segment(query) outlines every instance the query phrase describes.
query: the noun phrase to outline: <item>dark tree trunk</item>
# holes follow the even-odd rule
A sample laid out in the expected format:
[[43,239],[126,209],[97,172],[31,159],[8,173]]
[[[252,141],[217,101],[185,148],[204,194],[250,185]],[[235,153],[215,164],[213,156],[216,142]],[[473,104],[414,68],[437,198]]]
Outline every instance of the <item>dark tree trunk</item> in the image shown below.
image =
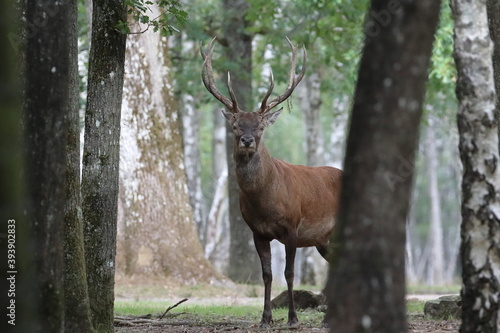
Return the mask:
[[118,188],[120,122],[126,37],[115,29],[117,22],[126,20],[124,1],[116,1],[95,0],[93,4],[93,21],[89,67],[87,105],[85,119],[85,137],[83,163],[82,190],[83,210],[87,276],[93,326],[98,332],[113,332],[114,281],[116,246]]
[[457,83],[456,92],[459,103],[457,119],[460,138],[459,147],[463,167],[462,190],[461,258],[462,268],[462,324],[459,332],[498,332],[500,327],[500,301],[498,297],[500,286],[499,247],[500,249],[500,217],[498,211],[500,204],[498,193],[500,186],[500,171],[497,166],[499,159],[498,142],[498,125],[494,115],[496,102],[492,60],[493,46],[489,35],[486,6],[486,1],[474,1],[452,0],[451,5],[455,23],[454,38],[454,56],[457,69]]
[[25,108],[26,175],[28,192],[29,216],[34,235],[35,259],[35,269],[37,274],[36,297],[38,304],[40,322],[37,332],[64,332],[63,252],[66,160],[67,152],[67,120],[66,115],[70,106],[71,85],[69,70],[69,28],[70,6],[69,2],[61,2],[48,4],[32,0],[28,0],[26,10],[26,22],[39,22],[40,18],[45,18],[44,26],[36,31],[33,36],[27,35],[26,49]]
[[359,71],[344,167],[344,179],[338,224],[332,243],[333,258],[327,287],[328,309],[327,319],[333,332],[403,332],[407,331],[405,301],[405,227],[408,210],[413,171],[413,161],[416,147],[428,66],[440,9],[440,1],[428,0],[397,2],[390,0],[372,0],[370,15],[365,26],[366,39]]
[[70,35],[70,66],[69,70],[70,80],[70,105],[66,116],[68,124],[67,141],[66,197],[64,243],[64,276],[65,332],[93,332],[90,315],[90,308],[86,276],[83,231],[82,206],[80,180],[80,136],[79,113],[79,92],[77,26],[77,1],[70,1],[70,23],[68,31]]
[[20,103],[21,86],[19,78],[19,50],[16,45],[10,44],[15,40],[20,40],[19,26],[14,22],[20,22],[18,8],[14,8],[12,1],[0,0],[0,68],[0,108],[2,116],[0,123],[0,230],[2,236],[0,243],[0,252],[3,261],[0,265],[3,271],[0,287],[2,294],[0,301],[2,320],[0,324],[0,332],[13,333],[36,332],[38,326],[38,303],[34,300],[36,280],[37,276],[34,272],[32,258],[34,251],[32,246],[34,239],[31,229],[32,225],[28,224],[29,219],[24,212],[25,208],[25,183],[21,176],[23,165],[23,148],[20,133],[22,132],[21,125],[22,111]]
[[[244,111],[252,111],[252,88],[251,84],[252,62],[252,35],[246,32],[249,22],[244,19],[250,5],[244,0],[223,0],[224,20],[223,30],[225,45],[224,51],[227,59],[230,64],[231,82],[240,106]],[[236,282],[261,282],[260,262],[253,244],[253,237],[241,214],[239,203],[239,187],[237,183],[235,170],[236,166],[233,157],[233,144],[234,140],[232,130],[229,124],[226,124],[226,147],[228,162],[228,182],[229,204],[230,236],[230,242],[228,276]]]
[[[487,13],[489,29],[490,36],[493,42],[493,54],[492,61],[493,59],[494,80],[496,93],[496,110],[495,117],[500,124],[500,56],[500,2],[497,0],[487,0]],[[498,126],[499,132],[500,137],[500,126]]]

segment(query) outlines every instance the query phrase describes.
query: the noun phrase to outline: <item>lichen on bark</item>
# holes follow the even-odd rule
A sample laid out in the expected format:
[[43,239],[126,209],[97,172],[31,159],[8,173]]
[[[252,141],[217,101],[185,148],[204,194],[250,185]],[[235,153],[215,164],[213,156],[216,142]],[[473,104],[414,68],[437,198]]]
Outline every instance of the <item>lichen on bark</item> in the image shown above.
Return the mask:
[[212,282],[224,280],[210,265],[204,256],[196,231],[188,195],[183,156],[180,124],[173,96],[170,74],[171,67],[166,39],[159,34],[149,31],[141,35],[129,35],[126,57],[126,73],[125,77],[121,142],[120,185],[117,267],[119,278],[133,278],[139,276],[147,278],[167,279],[176,283],[191,284]]
[[461,257],[463,286],[461,291],[462,301],[462,321],[461,332],[496,332],[500,328],[499,301],[498,293],[500,289],[500,234],[500,178],[498,142],[498,125],[494,115],[496,101],[492,61],[492,44],[489,34],[486,5],[486,1],[472,1],[455,0],[451,2],[455,23],[454,56],[458,74],[456,91],[459,102],[457,121],[460,137],[459,148],[463,166],[462,193]]

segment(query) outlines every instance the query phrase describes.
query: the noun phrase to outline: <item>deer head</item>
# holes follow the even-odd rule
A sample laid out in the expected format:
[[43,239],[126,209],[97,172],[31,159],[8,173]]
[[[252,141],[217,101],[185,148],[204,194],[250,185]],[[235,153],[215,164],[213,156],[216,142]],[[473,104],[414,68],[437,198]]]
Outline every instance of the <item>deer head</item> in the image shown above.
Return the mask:
[[288,84],[284,93],[269,102],[268,101],[274,87],[274,78],[271,70],[269,88],[262,101],[259,109],[254,112],[245,112],[239,108],[234,92],[231,85],[231,77],[228,71],[227,85],[230,98],[225,97],[218,89],[215,84],[211,60],[215,41],[215,37],[210,44],[206,53],[200,48],[201,55],[204,60],[202,71],[202,80],[207,90],[218,100],[225,105],[227,110],[221,110],[224,116],[232,127],[235,139],[235,154],[253,155],[257,150],[265,128],[273,124],[281,112],[282,108],[273,112],[270,111],[289,98],[296,87],[302,79],[304,75],[306,66],[306,51],[303,47],[303,62],[301,71],[297,77],[295,72],[297,64],[297,49],[287,37],[286,39],[292,50],[292,56]]

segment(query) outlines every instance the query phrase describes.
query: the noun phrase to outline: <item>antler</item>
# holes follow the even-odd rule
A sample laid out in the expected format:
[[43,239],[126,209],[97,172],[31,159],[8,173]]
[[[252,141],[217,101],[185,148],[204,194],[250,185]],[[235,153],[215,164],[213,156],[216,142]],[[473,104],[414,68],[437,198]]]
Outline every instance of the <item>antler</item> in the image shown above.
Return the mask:
[[259,112],[264,114],[268,112],[272,109],[286,100],[293,92],[296,87],[300,82],[305,74],[306,64],[306,51],[304,46],[303,49],[303,62],[302,66],[301,71],[296,78],[295,73],[297,62],[297,49],[290,41],[287,36],[286,39],[292,50],[291,68],[290,68],[288,85],[284,93],[274,99],[267,105],[267,101],[273,90],[274,86],[274,78],[271,70],[270,86],[267,92],[262,101],[261,106]]
[[208,91],[218,100],[225,105],[228,110],[234,113],[240,112],[234,92],[231,86],[230,79],[230,75],[228,71],[228,88],[231,100],[224,96],[220,92],[216,86],[213,74],[211,59],[215,43],[216,37],[214,37],[209,45],[207,53],[205,54],[202,47],[200,47],[200,51],[201,55],[204,60],[202,71],[202,79],[205,86]]

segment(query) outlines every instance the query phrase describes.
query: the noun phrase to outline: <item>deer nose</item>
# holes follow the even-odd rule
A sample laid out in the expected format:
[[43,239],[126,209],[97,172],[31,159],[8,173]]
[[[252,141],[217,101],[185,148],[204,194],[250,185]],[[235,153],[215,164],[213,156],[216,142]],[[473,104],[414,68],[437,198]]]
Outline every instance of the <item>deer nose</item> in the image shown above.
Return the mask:
[[255,141],[253,136],[249,135],[243,135],[240,140],[240,144],[246,146],[244,147],[248,147],[251,146],[254,142]]

